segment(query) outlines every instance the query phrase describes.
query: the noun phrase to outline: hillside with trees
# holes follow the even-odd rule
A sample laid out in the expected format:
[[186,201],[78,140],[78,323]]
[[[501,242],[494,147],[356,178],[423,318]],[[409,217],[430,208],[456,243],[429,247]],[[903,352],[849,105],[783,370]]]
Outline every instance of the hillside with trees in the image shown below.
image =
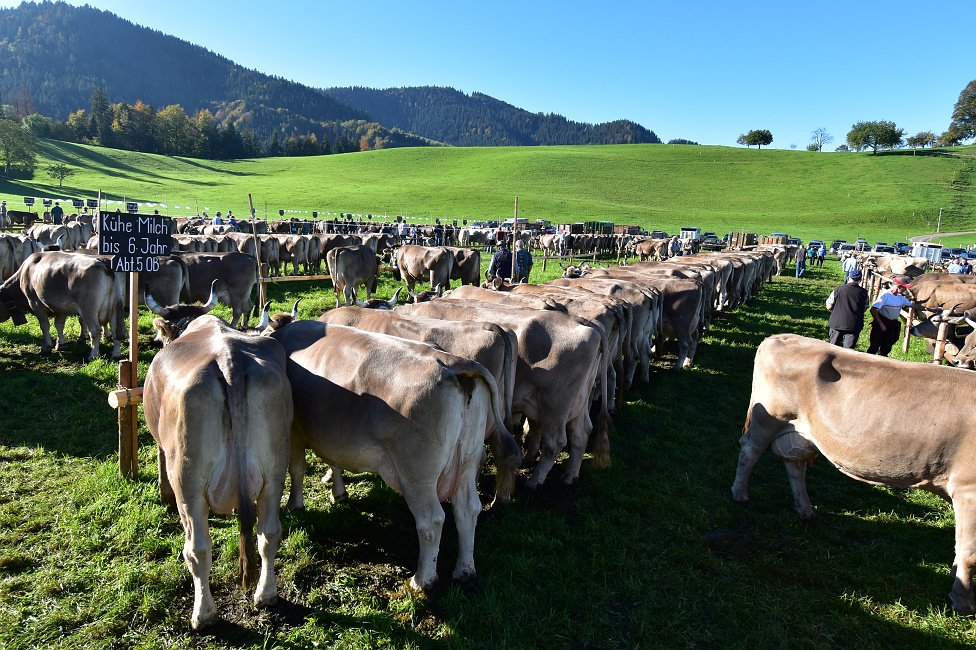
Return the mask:
[[628,120],[619,120],[595,125],[571,121],[558,114],[532,113],[481,93],[466,94],[453,88],[431,87],[392,88],[382,90],[357,87],[329,88],[328,93],[340,102],[364,110],[377,122],[455,146],[480,146],[661,143],[656,133]]
[[[0,10],[0,104],[5,105],[5,117],[20,121],[35,114],[34,132],[39,136],[154,153],[212,158],[265,155],[308,155],[447,143],[457,145],[601,144],[659,142],[655,134],[628,120],[596,125],[572,122],[558,115],[533,114],[482,94],[469,97],[448,88],[400,88],[396,100],[373,101],[389,92],[347,88],[341,96],[240,66],[216,53],[92,7],[45,1]],[[404,97],[414,105],[410,111],[403,108]]]

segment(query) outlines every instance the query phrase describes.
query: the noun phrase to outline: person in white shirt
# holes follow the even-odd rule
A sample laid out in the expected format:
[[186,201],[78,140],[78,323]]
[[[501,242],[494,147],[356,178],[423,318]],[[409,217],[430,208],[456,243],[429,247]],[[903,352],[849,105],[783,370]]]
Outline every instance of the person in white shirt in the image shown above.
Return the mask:
[[907,290],[915,285],[909,283],[909,278],[905,276],[897,276],[892,278],[892,283],[889,289],[880,293],[870,309],[872,317],[869,339],[868,353],[887,357],[899,337],[900,327],[899,315],[902,307],[911,307],[920,313],[927,311],[937,313],[942,312],[941,308],[928,308],[910,299]]
[[844,261],[842,267],[845,273],[845,281],[849,278],[851,273],[857,268],[857,258],[850,254]]

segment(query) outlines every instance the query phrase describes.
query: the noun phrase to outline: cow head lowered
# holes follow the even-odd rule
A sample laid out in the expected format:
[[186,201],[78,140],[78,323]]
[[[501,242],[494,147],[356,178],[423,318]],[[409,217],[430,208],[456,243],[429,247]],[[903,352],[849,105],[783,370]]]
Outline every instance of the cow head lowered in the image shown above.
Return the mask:
[[403,287],[399,287],[389,301],[385,301],[381,299],[369,299],[365,302],[361,301],[356,298],[355,301],[358,306],[370,309],[387,310],[391,310],[396,307],[399,295]]
[[210,312],[216,306],[217,302],[215,287],[217,280],[211,284],[211,292],[207,302],[202,305],[176,305],[165,307],[159,305],[152,297],[149,284],[145,285],[145,303],[148,309],[160,317],[153,320],[153,327],[156,332],[156,339],[162,342],[164,346],[178,338],[186,328],[192,320]]

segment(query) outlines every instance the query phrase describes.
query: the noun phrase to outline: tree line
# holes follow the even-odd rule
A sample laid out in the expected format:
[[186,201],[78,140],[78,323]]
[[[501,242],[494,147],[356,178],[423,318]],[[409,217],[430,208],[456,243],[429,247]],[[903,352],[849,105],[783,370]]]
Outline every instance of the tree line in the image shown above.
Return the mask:
[[[835,151],[854,151],[858,152],[870,149],[874,154],[880,149],[893,149],[906,145],[913,148],[957,146],[968,139],[976,138],[976,80],[972,80],[962,91],[954,107],[949,128],[937,137],[932,131],[923,131],[911,136],[905,136],[904,128],[900,128],[892,121],[861,121],[854,124],[846,137],[846,143],[839,146]],[[753,130],[745,134],[740,134],[737,140],[738,144],[763,146],[772,143],[772,134],[767,130]],[[821,151],[825,145],[834,140],[824,127],[812,131],[811,143],[807,147],[807,151]]]
[[307,156],[354,152],[406,145],[406,140],[376,124],[361,119],[332,123],[332,129],[321,133],[289,134],[275,128],[268,139],[262,141],[254,130],[244,123],[239,129],[232,113],[221,120],[208,109],[198,110],[190,117],[180,105],[170,105],[158,111],[149,103],[138,101],[132,106],[124,102],[110,104],[101,88],[95,88],[90,97],[90,110],[80,109],[70,114],[67,120],[61,121],[34,113],[22,117],[15,105],[6,105],[7,122],[19,123],[23,130],[36,137],[149,153],[207,159],[233,159],[269,156]]

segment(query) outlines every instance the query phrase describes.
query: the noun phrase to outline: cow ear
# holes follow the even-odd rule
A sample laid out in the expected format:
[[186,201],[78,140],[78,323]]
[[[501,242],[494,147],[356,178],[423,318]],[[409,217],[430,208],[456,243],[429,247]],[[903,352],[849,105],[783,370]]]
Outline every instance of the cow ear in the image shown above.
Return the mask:
[[153,328],[156,332],[156,340],[160,341],[164,346],[171,342],[175,339],[175,330],[170,322],[162,318],[155,318],[152,324]]

